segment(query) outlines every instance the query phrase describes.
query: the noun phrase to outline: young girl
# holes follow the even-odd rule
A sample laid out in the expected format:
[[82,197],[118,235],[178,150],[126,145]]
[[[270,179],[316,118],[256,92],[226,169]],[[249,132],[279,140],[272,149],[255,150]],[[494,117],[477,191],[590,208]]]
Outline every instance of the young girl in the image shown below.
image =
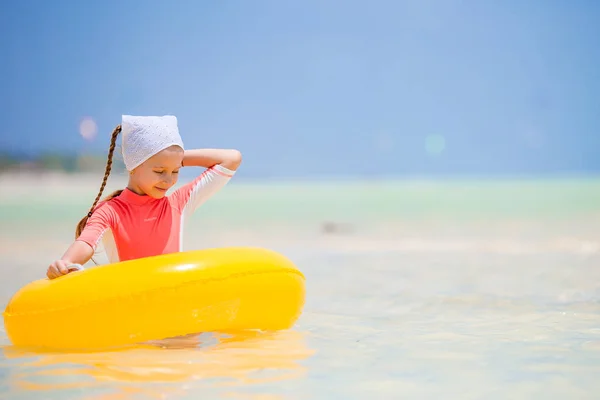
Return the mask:
[[[185,221],[197,208],[226,184],[233,175],[241,162],[241,153],[236,150],[205,149],[201,150],[185,150],[178,130],[176,116],[146,117],[123,115],[121,124],[116,127],[112,134],[105,174],[98,194],[89,212],[77,225],[75,240],[60,259],[53,262],[47,270],[47,277],[53,279],[69,273],[91,259],[102,238],[110,263],[182,251],[182,234]],[[116,191],[99,203],[111,170],[113,153],[119,132],[122,136],[122,150],[124,162],[129,174],[129,182],[125,189]],[[200,176],[167,196],[167,191],[177,183],[179,170],[183,167],[194,166],[207,168]]]

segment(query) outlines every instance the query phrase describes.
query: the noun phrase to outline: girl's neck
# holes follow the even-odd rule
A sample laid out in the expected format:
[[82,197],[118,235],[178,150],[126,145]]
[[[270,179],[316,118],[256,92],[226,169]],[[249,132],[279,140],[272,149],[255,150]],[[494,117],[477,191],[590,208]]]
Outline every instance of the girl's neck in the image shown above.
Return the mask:
[[136,185],[130,180],[127,186],[127,189],[138,195],[142,196],[146,196],[146,194],[142,191],[141,191],[137,185]]

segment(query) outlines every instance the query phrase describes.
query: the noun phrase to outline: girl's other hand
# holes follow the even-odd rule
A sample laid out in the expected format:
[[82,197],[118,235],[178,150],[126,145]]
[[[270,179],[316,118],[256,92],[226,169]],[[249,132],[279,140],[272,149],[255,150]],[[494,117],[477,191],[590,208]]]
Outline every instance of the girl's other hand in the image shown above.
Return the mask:
[[52,263],[48,268],[47,273],[47,277],[50,279],[54,279],[67,274],[72,271],[68,268],[72,263],[68,261],[60,259],[62,260],[57,260]]

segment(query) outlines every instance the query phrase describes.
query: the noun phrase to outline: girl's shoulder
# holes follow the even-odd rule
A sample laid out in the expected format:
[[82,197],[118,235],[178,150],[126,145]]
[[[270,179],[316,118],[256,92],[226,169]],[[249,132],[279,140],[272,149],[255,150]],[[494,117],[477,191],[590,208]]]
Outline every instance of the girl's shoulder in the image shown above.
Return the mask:
[[103,199],[99,201],[95,209],[100,209],[101,207],[109,209],[114,209],[117,204],[122,203],[121,199],[119,197],[123,190],[118,190]]
[[103,200],[98,202],[93,211],[93,214],[105,214],[103,215],[113,214],[117,212],[117,207],[115,207],[117,203],[114,198],[110,198],[112,199]]

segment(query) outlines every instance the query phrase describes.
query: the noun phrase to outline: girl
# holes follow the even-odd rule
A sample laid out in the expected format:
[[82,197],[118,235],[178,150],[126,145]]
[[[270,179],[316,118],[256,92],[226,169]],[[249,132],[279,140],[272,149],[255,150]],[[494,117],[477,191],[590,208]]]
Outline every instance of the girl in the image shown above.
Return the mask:
[[[116,127],[112,134],[105,174],[98,194],[88,213],[77,225],[75,240],[60,259],[55,261],[48,267],[47,277],[53,279],[74,271],[91,259],[101,238],[111,263],[182,251],[182,234],[185,220],[203,203],[225,185],[234,174],[241,162],[241,153],[236,150],[205,149],[201,150],[185,150],[178,130],[176,116],[146,117],[122,115],[122,124]],[[98,204],[111,170],[113,154],[118,134],[122,133],[122,152],[125,165],[129,173],[129,182],[125,189],[115,191]],[[167,196],[167,191],[177,183],[179,170],[183,166],[197,166],[207,168],[200,176]]]

